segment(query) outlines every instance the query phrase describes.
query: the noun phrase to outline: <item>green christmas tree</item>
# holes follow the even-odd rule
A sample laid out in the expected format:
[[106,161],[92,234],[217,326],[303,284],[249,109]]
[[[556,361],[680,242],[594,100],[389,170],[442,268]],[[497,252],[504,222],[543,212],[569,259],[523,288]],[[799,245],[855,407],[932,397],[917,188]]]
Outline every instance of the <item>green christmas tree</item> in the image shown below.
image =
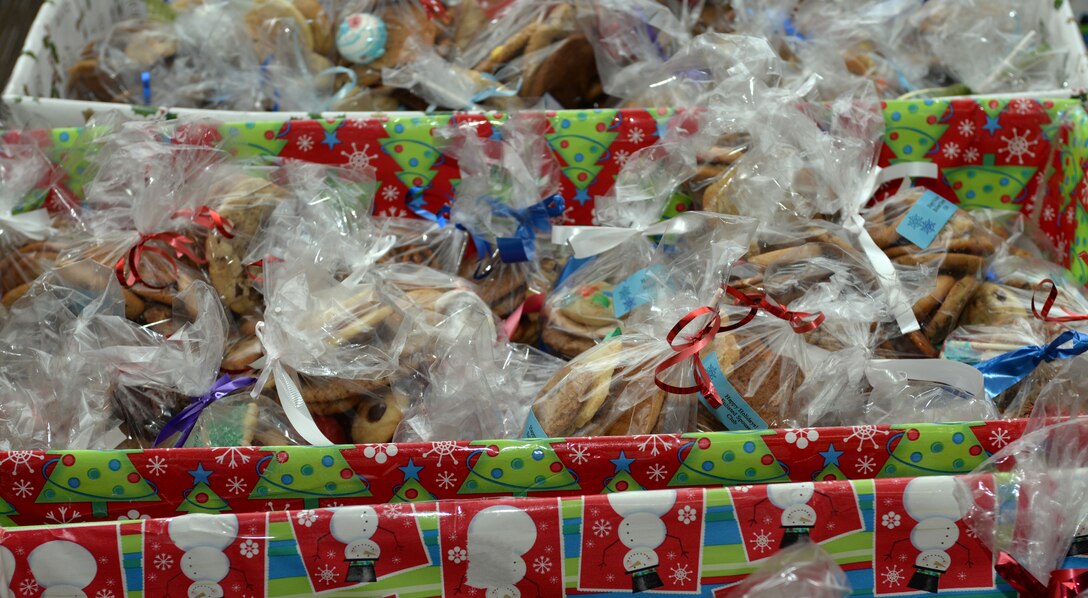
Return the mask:
[[338,449],[334,447],[293,447],[282,449],[275,454],[263,458],[257,463],[261,478],[248,497],[253,500],[268,499],[289,499],[302,498],[306,509],[318,508],[320,499],[370,496],[369,485],[364,478],[353,471]]
[[17,515],[19,514],[12,505],[0,497],[0,527],[13,527],[17,525],[10,518],[10,516]]
[[1069,269],[1078,281],[1088,284],[1088,265],[1080,256],[1083,252],[1088,252],[1088,214],[1079,202],[1067,208],[1075,210],[1076,225],[1074,241],[1070,250],[1070,260]]
[[680,468],[670,481],[668,486],[763,484],[788,480],[786,471],[770,451],[762,437],[774,431],[751,431],[734,433],[712,440],[706,436],[688,435],[693,441],[681,449],[682,460]]
[[[1081,165],[1088,162],[1088,141],[1085,130],[1088,129],[1088,114],[1083,110],[1069,110],[1067,114],[1062,120],[1061,126],[1068,138],[1060,144],[1060,155],[1063,178],[1060,185],[1062,197],[1068,200],[1072,199],[1074,193],[1085,174]],[[1061,140],[1060,136],[1051,135],[1050,139]]]
[[223,137],[225,150],[239,158],[248,158],[258,156],[278,156],[289,140],[287,134],[293,123],[278,121],[260,121],[258,122],[234,123],[221,125],[218,130]]
[[463,494],[511,493],[517,496],[525,496],[533,492],[545,492],[580,489],[569,468],[564,465],[550,445],[543,443],[536,444],[514,440],[488,442],[486,446],[471,454],[468,459],[468,476],[457,492]]
[[204,469],[199,463],[197,469],[189,472],[193,479],[194,485],[183,493],[184,498],[177,510],[178,512],[216,513],[230,510],[228,504],[209,487],[209,480],[211,472]]
[[1014,210],[1019,207],[1011,201],[1019,196],[1037,170],[1035,167],[1014,165],[1002,166],[994,166],[994,155],[986,154],[981,164],[943,169],[942,174],[948,181],[958,198],[962,208],[975,208],[980,207],[1009,210]]
[[156,501],[160,500],[154,487],[139,474],[127,456],[127,451],[114,451],[107,453],[66,453],[46,463],[46,467],[56,464],[46,476],[44,487],[36,499],[37,503],[62,503],[85,502],[91,503],[93,515],[104,518],[107,514],[107,503],[114,502]]
[[911,426],[893,426],[892,430],[902,430],[898,442],[880,473],[880,477],[913,477],[929,475],[942,475],[967,473],[986,460],[987,454],[975,436],[969,432],[964,432],[962,424],[924,424]]
[[946,101],[888,101],[884,113],[886,126],[884,144],[895,153],[896,158],[891,160],[892,164],[902,162],[925,161],[925,156],[936,145],[949,125],[941,123],[941,118],[950,107]]
[[572,113],[568,111],[559,112],[549,118],[552,130],[546,137],[550,147],[562,160],[562,172],[574,185],[577,191],[574,199],[583,202],[588,201],[590,197],[587,190],[593,184],[603,167],[604,161],[608,155],[608,150],[617,133],[611,131],[610,127],[616,115],[616,110],[591,110]]
[[381,140],[382,150],[392,158],[400,168],[396,175],[405,187],[417,187],[426,188],[431,184],[436,174],[434,167],[443,155],[434,144],[433,130],[446,126],[450,119],[451,115],[435,115],[426,117],[392,117],[384,124],[388,138]]
[[606,479],[603,493],[609,493],[644,490],[643,488],[631,475],[629,467],[616,472],[614,476]]
[[399,468],[403,473],[404,481],[393,489],[394,494],[389,502],[394,503],[417,502],[427,502],[436,500],[435,496],[422,485],[419,478],[419,473],[424,467],[415,465],[414,460],[410,458],[408,464]]

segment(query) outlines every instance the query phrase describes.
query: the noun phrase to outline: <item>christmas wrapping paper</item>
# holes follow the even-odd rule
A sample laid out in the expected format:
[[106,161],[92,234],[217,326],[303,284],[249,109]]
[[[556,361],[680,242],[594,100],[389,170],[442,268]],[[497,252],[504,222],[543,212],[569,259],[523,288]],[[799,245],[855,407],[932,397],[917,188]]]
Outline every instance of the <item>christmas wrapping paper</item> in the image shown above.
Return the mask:
[[821,545],[846,571],[854,596],[926,595],[1015,596],[1015,592],[993,573],[993,554],[969,531],[954,495],[955,478],[947,476],[850,481],[824,481],[708,488],[676,488],[643,492],[625,491],[579,497],[506,498],[283,510],[276,505],[250,514],[185,514],[165,519],[146,519],[135,513],[130,521],[0,530],[0,592],[31,598],[65,591],[94,598],[216,596],[396,596],[400,598],[498,596],[627,595],[634,589],[651,589],[655,595],[725,597],[732,585],[786,545],[808,539]]
[[191,513],[213,514],[312,509],[333,506],[429,501],[462,501],[469,498],[524,497],[556,498],[624,491],[711,486],[739,486],[770,483],[950,475],[970,472],[991,454],[1022,435],[1027,420],[985,422],[752,431],[678,435],[300,447],[266,447],[100,451],[0,452],[0,527],[170,517]]

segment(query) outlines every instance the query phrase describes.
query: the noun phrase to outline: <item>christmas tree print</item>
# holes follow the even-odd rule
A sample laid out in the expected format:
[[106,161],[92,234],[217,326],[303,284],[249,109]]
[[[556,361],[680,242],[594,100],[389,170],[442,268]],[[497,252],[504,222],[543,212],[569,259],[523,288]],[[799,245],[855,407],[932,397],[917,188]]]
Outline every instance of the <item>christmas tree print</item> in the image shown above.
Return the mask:
[[178,512],[197,513],[216,513],[230,510],[228,504],[209,487],[209,479],[211,472],[204,469],[203,464],[198,464],[197,469],[188,472],[194,482],[194,486],[184,491],[182,503],[178,507]]
[[458,490],[458,494],[481,494],[498,493],[526,496],[530,493],[579,490],[579,485],[572,473],[558,457],[554,450],[547,444],[529,444],[523,441],[508,440],[491,442],[470,454],[466,460],[468,475]]
[[419,473],[424,468],[415,464],[414,459],[410,458],[406,465],[398,468],[402,471],[404,479],[401,484],[393,488],[393,496],[389,502],[394,503],[417,502],[427,502],[436,500],[433,494],[426,489],[420,482]]
[[292,121],[283,122],[267,121],[260,122],[232,123],[221,125],[220,132],[224,140],[224,148],[233,155],[239,158],[248,158],[258,156],[278,156],[288,141],[288,134],[293,126]]
[[912,426],[894,426],[890,429],[901,431],[890,436],[887,445],[889,458],[878,476],[888,478],[967,473],[986,460],[987,454],[973,433],[965,432],[962,425],[927,424]]
[[621,451],[620,456],[616,459],[611,460],[615,467],[615,473],[612,477],[604,479],[605,485],[603,493],[608,493],[643,490],[643,487],[636,481],[632,478],[630,467],[633,462],[633,460],[626,457],[625,452]]
[[617,134],[609,128],[616,116],[616,110],[592,110],[586,111],[548,113],[549,126],[546,137],[553,152],[559,158],[563,173],[574,185],[576,193],[573,199],[581,203],[591,200],[587,190],[596,180],[609,156],[609,147]]
[[447,126],[451,115],[435,115],[427,117],[399,117],[391,118],[384,124],[388,138],[381,140],[381,149],[394,160],[399,168],[396,176],[405,187],[429,187],[437,172],[435,168],[444,156],[434,144],[434,129]]
[[948,102],[925,100],[921,102],[915,101],[887,101],[884,113],[886,127],[884,145],[896,156],[888,161],[892,164],[903,162],[924,161],[938,151],[938,141],[948,127],[949,113],[953,110]]
[[264,457],[256,463],[260,479],[249,496],[250,500],[273,499],[293,499],[302,498],[306,509],[318,508],[320,499],[370,496],[369,485],[364,478],[353,471],[338,449],[334,447],[301,447],[297,449],[285,448],[272,455]]
[[834,443],[830,443],[828,449],[818,453],[823,459],[823,468],[813,476],[813,481],[822,481],[845,480],[851,479],[840,469],[840,459],[845,451],[836,449]]
[[961,208],[988,208],[1010,210],[1016,210],[1026,196],[1024,190],[1037,170],[1035,167],[1014,165],[998,166],[994,165],[995,155],[985,154],[981,164],[946,168],[942,169],[941,173],[958,198]]
[[45,485],[36,499],[36,503],[67,503],[90,502],[95,517],[106,517],[108,502],[159,501],[155,487],[138,473],[124,451],[111,452],[103,465],[100,454],[64,454],[45,463],[42,470],[45,477]]
[[762,437],[775,432],[753,432],[731,433],[727,440],[712,440],[706,437],[700,437],[682,446],[677,453],[682,465],[669,482],[669,486],[761,484],[788,480],[784,465],[774,457]]
[[16,525],[10,518],[9,516],[18,515],[18,513],[13,506],[2,498],[0,498],[0,527],[13,527]]

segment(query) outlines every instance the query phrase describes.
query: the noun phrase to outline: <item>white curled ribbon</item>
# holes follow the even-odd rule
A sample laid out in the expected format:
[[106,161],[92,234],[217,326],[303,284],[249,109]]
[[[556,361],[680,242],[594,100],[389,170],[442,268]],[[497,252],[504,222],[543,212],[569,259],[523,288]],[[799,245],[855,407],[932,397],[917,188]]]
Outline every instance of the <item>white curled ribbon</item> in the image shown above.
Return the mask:
[[875,242],[866,229],[864,220],[858,212],[880,185],[893,180],[903,180],[900,190],[909,184],[910,177],[927,178],[938,178],[938,167],[934,164],[926,162],[910,162],[899,164],[882,169],[878,167],[870,171],[859,193],[856,211],[845,220],[844,227],[857,236],[859,244],[878,276],[879,283],[888,296],[888,301],[902,334],[907,334],[920,330],[920,326],[913,312],[913,306],[904,293],[898,279],[894,264]]
[[278,398],[283,409],[294,430],[310,445],[321,446],[334,445],[318,427],[310,412],[302,395],[295,375],[288,372],[279,359],[278,354],[265,340],[265,321],[256,323],[255,332],[265,351],[265,356],[261,361],[261,374],[253,388],[252,395],[256,399],[267,383],[269,376],[273,377]]
[[639,236],[656,236],[666,234],[682,234],[699,228],[699,223],[680,217],[649,225],[626,228],[620,227],[592,226],[552,226],[552,243],[557,244],[569,244],[575,258],[582,259],[594,256],[616,247],[630,239]]
[[52,229],[50,217],[47,210],[43,208],[17,214],[8,211],[0,214],[0,229],[10,230],[14,233],[33,241],[40,241],[49,236]]

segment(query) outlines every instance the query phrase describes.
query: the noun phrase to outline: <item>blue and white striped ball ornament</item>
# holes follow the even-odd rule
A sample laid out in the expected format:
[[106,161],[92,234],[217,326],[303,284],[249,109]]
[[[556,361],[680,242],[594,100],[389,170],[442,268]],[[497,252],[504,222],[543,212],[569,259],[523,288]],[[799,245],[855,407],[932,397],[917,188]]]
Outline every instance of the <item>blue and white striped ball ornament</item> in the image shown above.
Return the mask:
[[340,55],[347,60],[356,64],[368,64],[377,60],[385,54],[385,48],[387,40],[387,31],[385,23],[377,16],[366,13],[355,13],[346,17],[340,24],[336,38],[336,45]]

